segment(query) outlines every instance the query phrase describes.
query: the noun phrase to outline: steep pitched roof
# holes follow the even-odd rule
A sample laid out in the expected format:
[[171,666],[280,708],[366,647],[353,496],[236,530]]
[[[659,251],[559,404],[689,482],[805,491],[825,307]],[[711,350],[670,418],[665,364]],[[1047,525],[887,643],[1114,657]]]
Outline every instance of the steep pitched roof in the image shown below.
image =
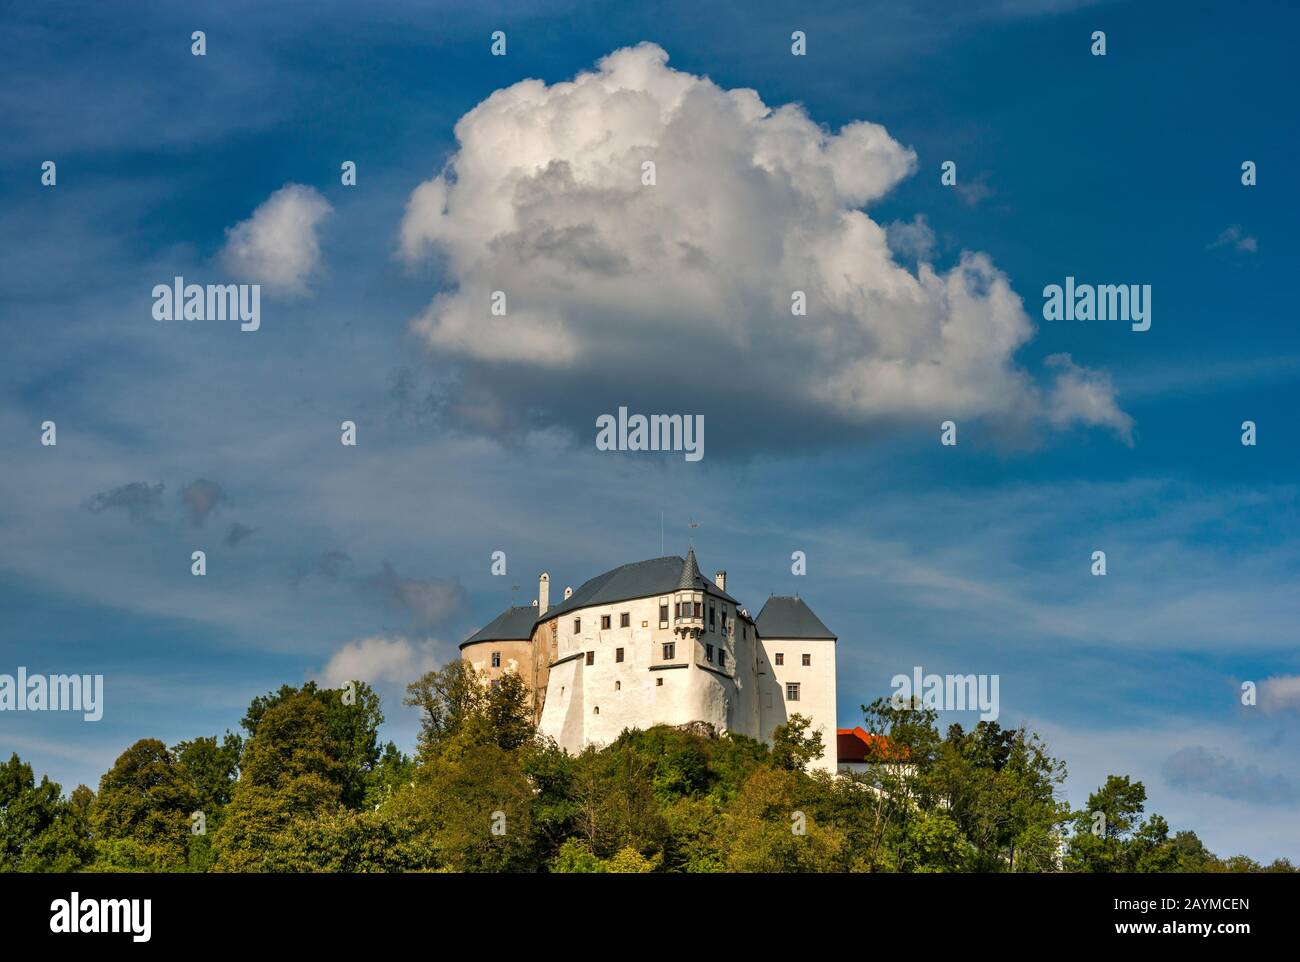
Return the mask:
[[540,618],[536,606],[517,606],[509,608],[477,633],[460,644],[461,648],[472,643],[487,641],[529,639],[536,622],[555,617],[576,609],[659,595],[667,595],[679,590],[697,589],[741,607],[737,600],[701,574],[692,548],[685,559],[679,556],[669,556],[623,565],[590,579],[579,587],[570,597],[554,605]]
[[798,596],[771,596],[755,620],[760,637],[772,639],[826,639],[833,640],[837,638]]
[[688,554],[682,567],[681,575],[677,585],[678,590],[689,590],[695,588],[701,576],[692,545],[688,550]]
[[666,595],[683,588],[683,584],[737,604],[736,600],[713,582],[701,576],[692,549],[685,560],[675,555],[623,565],[595,577],[582,584],[570,597],[548,611],[544,617],[549,619],[575,609],[658,595]]
[[461,649],[470,644],[487,641],[526,640],[531,637],[532,629],[537,617],[537,607],[530,605],[509,607],[483,628],[460,645]]

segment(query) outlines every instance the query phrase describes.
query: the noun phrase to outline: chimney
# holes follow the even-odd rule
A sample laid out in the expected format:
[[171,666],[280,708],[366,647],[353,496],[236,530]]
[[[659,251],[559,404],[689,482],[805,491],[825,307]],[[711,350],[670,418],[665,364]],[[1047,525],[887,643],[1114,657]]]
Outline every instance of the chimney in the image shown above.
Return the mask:
[[724,591],[726,590],[726,570],[717,570],[714,577],[715,584],[718,588]]
[[564,590],[564,599],[567,600],[572,596],[573,592],[573,588],[571,586],[567,586]]
[[540,574],[539,579],[538,596],[537,605],[539,613],[539,617],[544,615],[549,607],[549,574],[545,571]]

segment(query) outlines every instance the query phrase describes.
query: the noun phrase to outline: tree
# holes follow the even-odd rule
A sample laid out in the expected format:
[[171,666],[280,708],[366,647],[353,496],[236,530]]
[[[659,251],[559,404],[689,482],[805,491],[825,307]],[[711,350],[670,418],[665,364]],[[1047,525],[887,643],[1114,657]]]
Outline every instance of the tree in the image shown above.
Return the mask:
[[821,757],[824,749],[823,740],[820,731],[808,732],[811,722],[809,718],[797,713],[791,715],[787,721],[775,729],[772,741],[771,756],[772,764],[779,768],[790,770],[804,770],[811,761]]
[[315,698],[324,707],[326,730],[335,747],[334,752],[342,765],[340,777],[342,803],[351,808],[363,807],[373,783],[372,774],[383,752],[378,740],[378,728],[384,721],[379,697],[366,682],[351,681],[351,705],[344,698],[345,689],[323,689],[310,680],[300,688],[284,685],[279,690],[254,699],[241,724],[253,736],[266,712],[272,707],[300,694]]
[[80,785],[67,800],[62,799],[60,786],[44,776],[37,785],[31,766],[21,761],[16,752],[0,769],[0,872],[72,872],[93,858],[93,852],[86,806],[89,789]]
[[119,757],[112,768],[102,777],[99,790],[90,807],[90,822],[98,845],[102,846],[109,865],[101,867],[131,868],[138,862],[141,867],[156,870],[178,869],[184,866],[187,856],[191,814],[196,806],[196,792],[166,745],[159,740],[146,738],[138,741]]
[[726,808],[720,829],[729,870],[741,872],[810,872],[833,871],[839,863],[838,857],[844,844],[843,833],[833,826],[821,824],[802,802],[808,776],[801,772],[763,766],[752,774],[735,800]]
[[1138,819],[1145,807],[1146,793],[1142,782],[1132,782],[1128,776],[1109,775],[1103,786],[1089,796],[1086,808],[1076,813],[1073,834],[1070,839],[1065,859],[1066,870],[1081,872],[1113,872],[1132,871],[1129,845],[1130,837],[1138,827]]
[[225,871],[257,871],[275,836],[289,828],[294,820],[332,813],[340,808],[347,765],[340,759],[340,742],[330,730],[326,704],[312,691],[302,691],[277,700],[260,714],[243,755],[241,775],[226,811],[225,820],[215,834],[213,845],[216,855],[215,869]]
[[483,697],[482,686],[473,667],[462,660],[455,660],[439,670],[430,671],[408,686],[403,704],[419,708],[421,715],[419,743],[421,754],[434,749],[444,740],[459,732],[463,724],[479,710]]

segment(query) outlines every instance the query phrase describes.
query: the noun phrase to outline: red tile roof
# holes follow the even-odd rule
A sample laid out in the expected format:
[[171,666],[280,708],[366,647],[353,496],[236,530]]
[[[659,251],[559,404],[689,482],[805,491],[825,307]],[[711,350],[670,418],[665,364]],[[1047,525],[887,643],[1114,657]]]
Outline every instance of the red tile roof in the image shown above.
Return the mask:
[[888,737],[881,735],[873,735],[858,726],[851,729],[843,728],[837,729],[837,758],[840,763],[876,761],[889,757],[891,753]]

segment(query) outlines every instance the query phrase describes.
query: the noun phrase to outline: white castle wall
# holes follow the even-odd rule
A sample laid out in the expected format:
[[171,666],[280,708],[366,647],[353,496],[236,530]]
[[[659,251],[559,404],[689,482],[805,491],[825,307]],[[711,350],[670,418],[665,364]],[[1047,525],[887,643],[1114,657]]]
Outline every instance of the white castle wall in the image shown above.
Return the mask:
[[[800,640],[763,638],[760,643],[759,660],[760,722],[765,739],[769,741],[776,727],[786,722],[791,714],[797,713],[811,719],[811,730],[821,731],[824,753],[814,766],[833,773],[836,769],[836,685],[835,642],[828,639]],[[798,702],[788,700],[786,686],[788,682],[799,683],[800,695]],[[804,653],[810,655],[811,666],[802,665]],[[784,665],[776,665],[777,653],[783,655]]]
[[[613,742],[625,729],[705,721],[721,732],[730,731],[770,741],[775,728],[796,712],[812,719],[812,729],[821,731],[825,752],[815,765],[833,773],[836,769],[836,728],[835,641],[758,639],[753,625],[736,618],[735,607],[712,596],[705,600],[717,609],[714,631],[705,630],[696,641],[677,636],[672,629],[672,594],[585,608],[556,615],[556,642],[539,729],[571,753]],[[800,699],[794,703],[787,699],[786,682],[800,683]],[[660,626],[660,604],[669,604],[669,627]],[[721,632],[723,610],[735,627],[729,636]],[[664,643],[676,645],[672,659],[663,658]],[[719,647],[727,652],[725,667],[716,662]],[[706,645],[714,646],[713,664],[706,659]],[[628,612],[630,625],[622,628],[620,615]],[[784,654],[784,665],[774,664],[777,652]],[[602,628],[602,616],[610,617],[610,629]],[[802,665],[803,654],[811,655],[811,665]],[[623,648],[623,662],[617,661],[617,649]]]
[[[754,634],[751,626],[747,640],[739,622],[731,639],[720,631],[724,611],[729,622],[735,619],[734,606],[714,597],[705,601],[717,610],[713,630],[707,630],[695,641],[677,636],[670,627],[660,627],[660,604],[669,605],[671,627],[672,595],[665,595],[587,608],[558,615],[557,665],[553,668],[540,724],[541,731],[572,752],[591,744],[608,745],[626,728],[645,728],[658,724],[678,725],[693,721],[706,721],[721,730],[759,737],[757,699],[754,690]],[[665,642],[676,646],[671,660],[662,656]],[[718,649],[726,651],[726,666],[718,667]],[[713,664],[705,658],[708,644],[714,647]],[[630,625],[622,629],[620,615],[628,612]],[[609,616],[611,627],[603,630],[601,616]],[[624,661],[617,661],[617,649],[623,648]],[[593,664],[586,664],[587,653],[592,652]]]

